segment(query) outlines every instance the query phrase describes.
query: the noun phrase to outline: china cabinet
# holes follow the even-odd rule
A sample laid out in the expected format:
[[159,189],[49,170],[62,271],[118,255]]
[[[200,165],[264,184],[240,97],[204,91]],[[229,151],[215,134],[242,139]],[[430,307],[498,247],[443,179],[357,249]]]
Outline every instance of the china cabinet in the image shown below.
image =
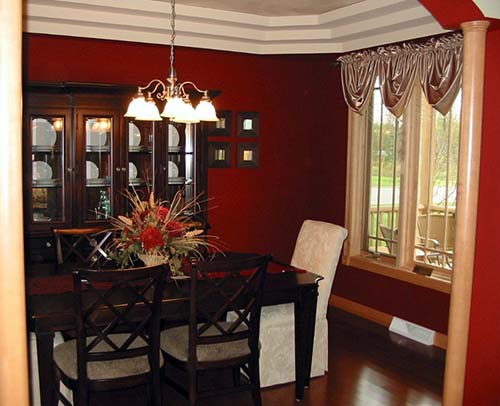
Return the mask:
[[[123,116],[126,107],[136,88],[100,85],[64,84],[57,85],[31,84],[25,87],[24,102],[24,129],[23,134],[24,178],[25,242],[27,262],[55,260],[55,253],[52,228],[99,226],[108,224],[109,217],[125,213],[130,209],[124,193],[128,190],[146,198],[151,190],[159,198],[170,200],[177,191],[184,188],[187,200],[206,190],[207,179],[204,135],[198,125],[170,123],[166,120],[159,122],[134,121]],[[207,223],[205,207],[200,207],[200,212],[196,214],[201,222]]]

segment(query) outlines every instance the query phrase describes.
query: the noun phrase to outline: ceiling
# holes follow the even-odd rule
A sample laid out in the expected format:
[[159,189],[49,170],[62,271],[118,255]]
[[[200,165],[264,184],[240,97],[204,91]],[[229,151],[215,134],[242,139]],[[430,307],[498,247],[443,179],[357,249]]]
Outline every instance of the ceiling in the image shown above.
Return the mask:
[[497,0],[473,0],[476,5],[481,11],[485,17],[492,18],[496,18],[496,19],[500,18],[500,2]]
[[264,16],[283,16],[306,15],[316,15],[324,13],[353,4],[362,2],[363,0],[265,0],[267,1],[258,0],[177,0],[177,4],[181,4],[206,8],[233,11]]
[[[428,11],[416,0],[177,0],[176,11],[176,45],[259,54],[285,54],[340,53],[445,32]],[[25,32],[162,44],[170,44],[170,0],[26,0],[25,17]]]

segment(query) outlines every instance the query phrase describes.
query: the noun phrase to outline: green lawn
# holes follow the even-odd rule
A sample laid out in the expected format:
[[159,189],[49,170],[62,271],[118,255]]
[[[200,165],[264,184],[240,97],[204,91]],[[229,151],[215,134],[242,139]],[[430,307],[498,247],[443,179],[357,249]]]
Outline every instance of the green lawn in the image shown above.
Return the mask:
[[[393,186],[393,181],[392,177],[386,176],[382,176],[381,179],[381,184],[380,184],[382,187]],[[374,186],[378,186],[378,177],[379,176],[373,175],[371,179],[371,185]],[[396,186],[399,186],[400,184],[400,180],[398,177],[396,180]]]

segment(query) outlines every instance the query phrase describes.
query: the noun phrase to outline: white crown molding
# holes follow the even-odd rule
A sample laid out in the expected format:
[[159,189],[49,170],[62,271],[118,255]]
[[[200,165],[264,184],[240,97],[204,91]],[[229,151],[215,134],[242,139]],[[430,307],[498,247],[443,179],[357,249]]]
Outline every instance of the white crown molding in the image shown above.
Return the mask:
[[499,0],[473,0],[473,1],[481,11],[485,17],[500,19],[500,2],[497,1]]
[[[425,8],[415,0],[365,0],[365,1],[318,15],[271,17],[176,4],[176,45],[257,54],[288,54],[337,53],[445,32]],[[170,41],[170,3],[165,1],[143,0],[27,0],[25,20],[25,32],[149,43],[169,45]]]

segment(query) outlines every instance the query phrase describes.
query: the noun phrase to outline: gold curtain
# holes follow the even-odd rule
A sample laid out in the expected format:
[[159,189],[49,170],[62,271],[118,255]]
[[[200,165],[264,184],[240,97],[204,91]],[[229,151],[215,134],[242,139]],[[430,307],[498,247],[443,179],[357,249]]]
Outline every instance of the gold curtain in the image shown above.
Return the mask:
[[415,81],[419,81],[428,103],[444,115],[448,112],[461,86],[463,37],[461,33],[455,33],[451,35],[431,39],[423,44],[408,43],[380,47],[375,50],[366,50],[341,56],[337,59],[341,62],[342,82],[345,101],[352,110],[359,113],[363,111],[371,98],[375,82],[378,75],[383,103],[389,111],[397,117],[402,115],[410,99]]

